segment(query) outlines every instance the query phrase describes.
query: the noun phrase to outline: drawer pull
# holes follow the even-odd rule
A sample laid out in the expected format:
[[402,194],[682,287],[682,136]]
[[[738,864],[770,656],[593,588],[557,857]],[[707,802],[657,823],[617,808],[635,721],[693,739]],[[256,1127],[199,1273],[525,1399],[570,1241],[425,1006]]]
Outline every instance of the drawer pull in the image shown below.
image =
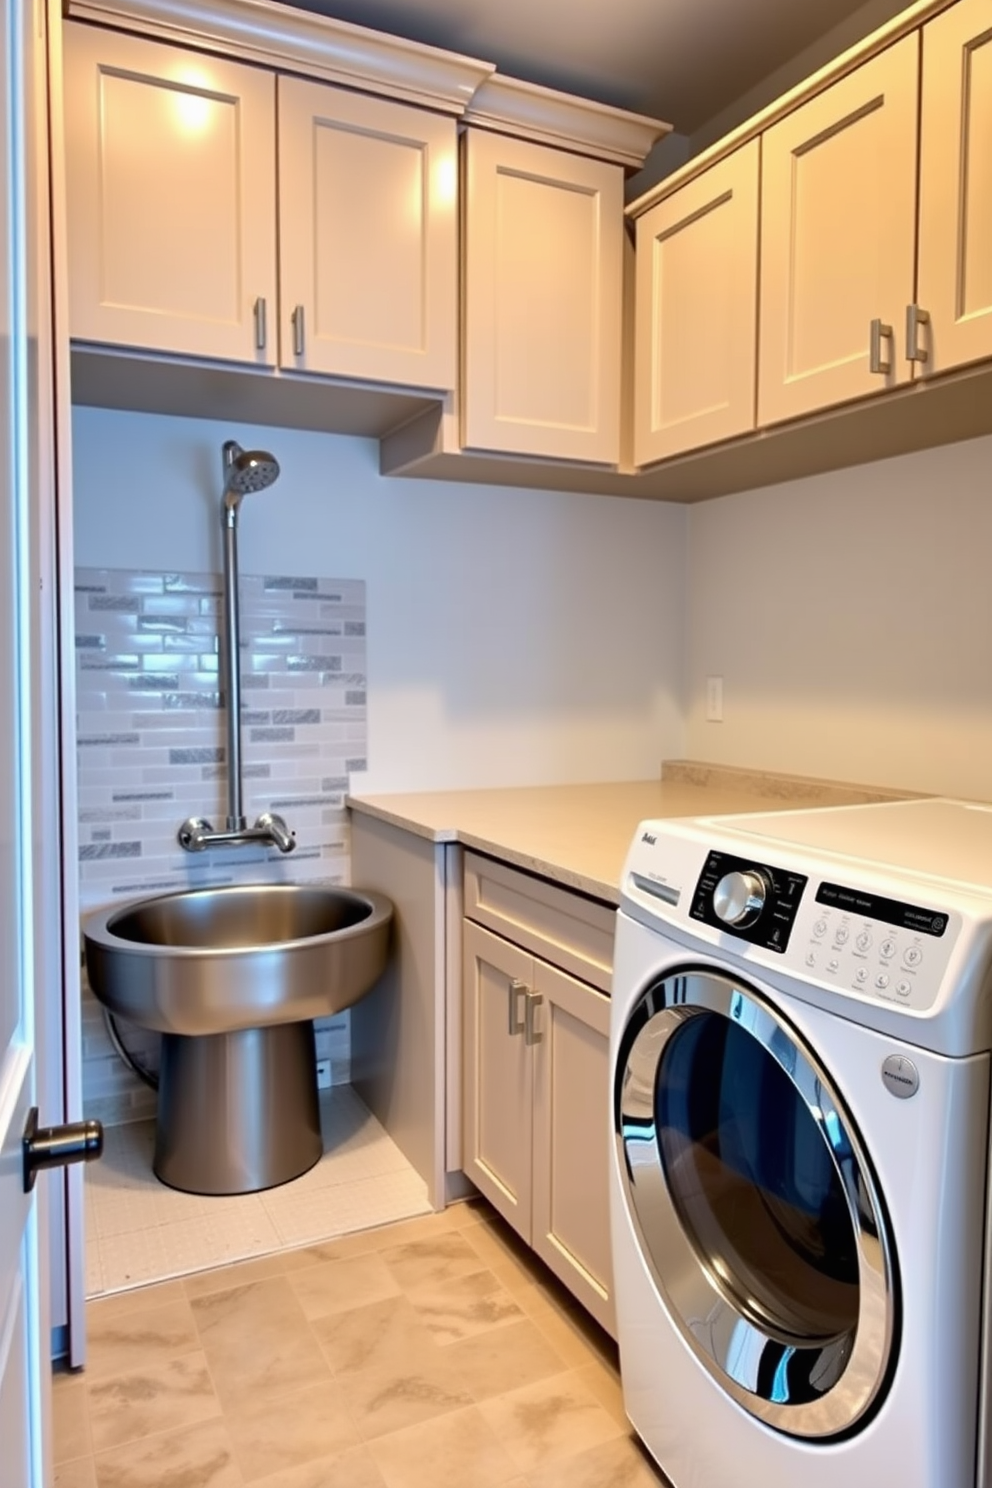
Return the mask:
[[543,1041],[543,1033],[535,1028],[535,1016],[537,1008],[544,1002],[543,994],[528,989],[526,993],[524,1041],[526,1046],[533,1046]]
[[[509,982],[508,995],[508,1032],[511,1037],[525,1032],[526,1014],[526,1000],[529,996],[529,990],[524,982],[514,979]],[[518,1015],[519,1000],[522,996],[525,1000],[525,1017],[521,1019]]]

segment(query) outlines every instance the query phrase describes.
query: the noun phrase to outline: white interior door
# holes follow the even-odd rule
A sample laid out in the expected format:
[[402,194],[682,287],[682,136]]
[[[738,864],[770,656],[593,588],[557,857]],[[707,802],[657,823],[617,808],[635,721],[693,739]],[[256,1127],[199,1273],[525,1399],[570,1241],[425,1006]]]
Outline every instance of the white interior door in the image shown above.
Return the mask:
[[0,1488],[42,1488],[46,1480],[48,1389],[48,1284],[37,1194],[23,1192],[22,1138],[29,1110],[36,1102],[35,942],[42,928],[36,917],[34,896],[33,765],[35,737],[31,660],[36,642],[38,602],[31,557],[41,503],[35,459],[41,405],[31,391],[37,382],[39,359],[29,295],[39,292],[30,266],[35,248],[30,195],[36,143],[28,92],[43,41],[42,0],[0,0],[0,525],[0,826]]

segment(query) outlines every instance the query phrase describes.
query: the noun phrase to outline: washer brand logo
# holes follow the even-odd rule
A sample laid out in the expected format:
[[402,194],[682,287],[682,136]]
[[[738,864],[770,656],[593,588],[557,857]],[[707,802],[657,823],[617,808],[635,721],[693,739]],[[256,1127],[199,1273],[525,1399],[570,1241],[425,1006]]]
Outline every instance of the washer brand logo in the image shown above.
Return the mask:
[[641,837],[641,841],[650,845],[656,845],[657,837],[649,832],[644,832]]
[[882,1063],[881,1072],[883,1081],[887,1089],[895,1096],[901,1099],[907,1099],[915,1095],[919,1087],[919,1073],[913,1061],[901,1055],[890,1055]]

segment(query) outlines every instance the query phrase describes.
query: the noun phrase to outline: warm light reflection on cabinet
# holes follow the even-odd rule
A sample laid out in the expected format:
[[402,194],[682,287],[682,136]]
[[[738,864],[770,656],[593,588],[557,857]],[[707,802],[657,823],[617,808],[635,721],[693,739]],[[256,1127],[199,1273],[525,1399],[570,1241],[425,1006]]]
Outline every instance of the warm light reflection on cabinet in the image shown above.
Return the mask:
[[211,127],[214,111],[213,107],[219,100],[208,93],[209,79],[201,69],[185,68],[178,80],[179,85],[172,94],[172,102],[178,128],[185,134],[194,136],[206,133]]
[[452,205],[456,202],[457,182],[457,170],[455,156],[447,155],[437,161],[434,170],[434,197],[436,205]]

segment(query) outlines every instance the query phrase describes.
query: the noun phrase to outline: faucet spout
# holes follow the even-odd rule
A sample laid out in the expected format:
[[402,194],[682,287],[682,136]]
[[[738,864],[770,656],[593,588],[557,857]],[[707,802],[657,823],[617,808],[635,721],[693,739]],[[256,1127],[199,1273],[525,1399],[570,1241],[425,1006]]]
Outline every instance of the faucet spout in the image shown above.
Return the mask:
[[295,834],[289,829],[284,819],[276,813],[270,812],[264,812],[257,819],[253,830],[257,833],[267,833],[271,842],[281,853],[286,854],[294,850],[296,843]]

